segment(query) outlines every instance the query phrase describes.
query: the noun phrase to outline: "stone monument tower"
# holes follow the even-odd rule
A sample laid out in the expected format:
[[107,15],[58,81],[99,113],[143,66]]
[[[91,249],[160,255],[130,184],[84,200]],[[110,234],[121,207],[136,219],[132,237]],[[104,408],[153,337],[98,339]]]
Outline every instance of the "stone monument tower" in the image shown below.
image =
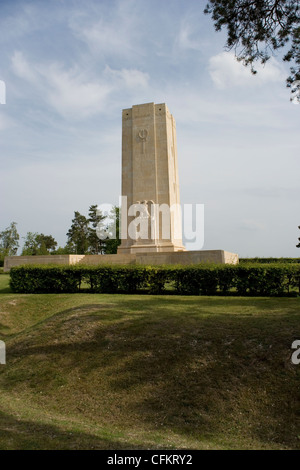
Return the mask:
[[[176,128],[175,120],[165,104],[146,103],[148,104],[135,105],[131,108],[123,110],[122,117],[122,197],[127,196],[127,201],[123,203],[121,208],[123,228],[126,233],[132,219],[128,213],[128,209],[133,205],[145,209],[143,215],[149,219],[149,229],[146,234],[134,237],[130,236],[123,240],[117,254],[130,254],[148,252],[176,252],[185,250],[182,239],[178,172],[177,155]],[[170,208],[169,218],[163,220],[162,211],[156,218],[154,222],[154,208],[158,206],[165,209]]]
[[177,157],[176,130],[175,120],[165,104],[147,103],[123,110],[122,117],[122,195],[121,218],[121,244],[118,250],[118,254],[106,255],[67,255],[19,256],[5,257],[4,264],[4,272],[8,272],[11,267],[23,264],[106,264],[137,264],[156,265],[169,264],[192,265],[204,262],[226,264],[224,263],[237,264],[239,259],[237,254],[221,250],[186,251],[182,243],[182,233]]

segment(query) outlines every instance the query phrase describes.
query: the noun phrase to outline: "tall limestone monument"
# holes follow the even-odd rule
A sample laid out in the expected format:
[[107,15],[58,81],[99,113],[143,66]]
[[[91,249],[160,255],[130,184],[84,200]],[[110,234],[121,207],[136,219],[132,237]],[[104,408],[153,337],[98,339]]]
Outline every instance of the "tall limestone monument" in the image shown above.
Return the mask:
[[[123,232],[129,235],[123,241],[118,250],[119,254],[131,253],[176,252],[185,250],[182,242],[179,186],[177,156],[176,125],[173,117],[165,104],[148,103],[134,106],[132,108],[123,110],[122,117],[122,197],[126,196],[121,209],[123,228]],[[149,221],[143,234],[130,234],[129,224],[133,221],[133,213],[128,216],[134,205],[137,212]],[[163,211],[158,212],[159,206]]]
[[176,131],[175,121],[165,104],[146,103],[123,110],[122,117],[122,196],[121,219],[121,243],[117,254],[107,255],[83,255],[17,256],[5,257],[4,264],[4,271],[8,272],[11,267],[23,264],[112,264],[145,264],[149,265],[176,264],[190,265],[205,262],[238,264],[238,255],[221,250],[209,250],[187,251],[182,243],[181,218],[177,156]]

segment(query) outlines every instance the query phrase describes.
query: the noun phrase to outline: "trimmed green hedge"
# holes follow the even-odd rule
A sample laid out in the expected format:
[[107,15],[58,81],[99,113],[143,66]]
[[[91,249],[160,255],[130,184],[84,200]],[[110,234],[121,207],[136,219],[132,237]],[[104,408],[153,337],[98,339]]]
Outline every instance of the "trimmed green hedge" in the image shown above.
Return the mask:
[[275,264],[282,263],[286,264],[290,263],[294,264],[296,263],[300,263],[300,258],[273,258],[275,257],[263,258],[256,257],[254,258],[240,258],[239,260],[240,264],[249,263],[253,264],[254,263],[264,264],[277,263]]
[[72,266],[67,266],[49,265],[45,266],[41,265],[25,265],[23,266],[13,267],[10,271],[10,286],[13,291],[19,293],[70,293],[79,292],[82,280],[82,271]]
[[153,294],[172,293],[184,295],[228,295],[251,296],[276,296],[297,295],[300,290],[300,264],[285,264],[281,263],[269,265],[255,263],[251,265],[247,263],[243,265],[219,265],[207,264],[188,266],[145,266],[141,265],[125,266],[108,265],[90,266],[79,265],[73,266],[36,266],[32,265],[13,267],[10,272],[10,288],[17,293],[72,293],[82,291],[94,293],[131,293],[142,292]]

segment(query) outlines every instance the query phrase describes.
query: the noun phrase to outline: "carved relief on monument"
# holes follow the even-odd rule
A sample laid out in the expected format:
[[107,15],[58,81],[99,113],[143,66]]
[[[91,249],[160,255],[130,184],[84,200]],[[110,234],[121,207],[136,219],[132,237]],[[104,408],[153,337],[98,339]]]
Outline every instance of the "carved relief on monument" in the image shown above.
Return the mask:
[[138,212],[139,214],[138,218],[136,219],[137,223],[136,228],[136,234],[134,238],[135,242],[143,242],[144,244],[151,243],[156,240],[156,224],[154,207],[155,205],[154,201],[149,201],[145,200],[143,201],[136,201],[133,206],[134,206],[134,212]]
[[142,129],[138,131],[137,136],[138,141],[141,142],[142,146],[142,154],[145,154],[145,145],[147,141],[148,137],[148,130],[146,129]]

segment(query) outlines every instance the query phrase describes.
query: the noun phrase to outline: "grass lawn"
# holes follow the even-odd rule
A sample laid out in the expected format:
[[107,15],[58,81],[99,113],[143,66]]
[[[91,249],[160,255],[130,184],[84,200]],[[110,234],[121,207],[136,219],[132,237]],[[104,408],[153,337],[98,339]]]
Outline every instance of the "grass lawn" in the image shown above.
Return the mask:
[[293,339],[300,338],[300,298],[201,297],[81,294],[47,294],[25,295],[10,293],[7,275],[0,274],[0,339],[7,343],[7,365],[0,365],[0,449],[275,449],[300,449],[300,394],[299,389],[300,367],[290,364]]

